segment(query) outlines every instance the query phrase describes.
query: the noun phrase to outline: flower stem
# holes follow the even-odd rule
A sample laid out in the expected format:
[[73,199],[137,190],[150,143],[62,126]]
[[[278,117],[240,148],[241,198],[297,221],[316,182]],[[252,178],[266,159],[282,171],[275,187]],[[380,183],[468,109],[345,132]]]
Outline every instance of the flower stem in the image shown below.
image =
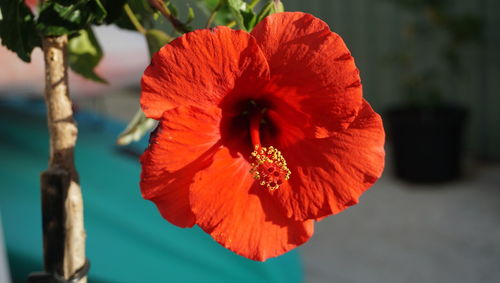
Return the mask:
[[216,16],[218,11],[222,6],[223,4],[223,0],[219,0],[217,5],[212,12],[207,21],[205,28],[207,28],[207,29],[211,27],[212,23]]
[[190,29],[183,23],[174,16],[162,0],[149,0],[149,3],[159,11],[166,19],[170,21],[175,30],[181,33],[186,33],[190,31]]
[[125,12],[132,23],[137,31],[142,34],[146,34],[146,30],[141,24],[131,9],[128,3],[124,3],[126,4],[123,7]]

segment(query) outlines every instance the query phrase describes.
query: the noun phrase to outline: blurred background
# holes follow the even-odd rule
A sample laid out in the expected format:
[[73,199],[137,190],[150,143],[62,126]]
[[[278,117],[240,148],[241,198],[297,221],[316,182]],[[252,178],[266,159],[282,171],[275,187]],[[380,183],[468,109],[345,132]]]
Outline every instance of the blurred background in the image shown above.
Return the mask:
[[[462,282],[500,282],[500,107],[500,2],[492,0],[308,0],[284,0],[285,10],[309,12],[327,22],[333,31],[341,35],[352,53],[361,72],[365,97],[383,117],[388,136],[386,169],[380,181],[361,198],[360,204],[318,223],[314,237],[296,252],[265,264],[253,263],[227,252],[198,230],[182,230],[164,222],[151,204],[141,200],[138,187],[139,169],[137,157],[146,145],[146,139],[126,147],[116,147],[115,139],[138,109],[140,77],[149,60],[146,43],[140,34],[104,25],[95,29],[105,55],[97,70],[98,74],[110,81],[108,85],[94,83],[70,73],[70,85],[80,130],[76,160],[82,181],[88,235],[88,252],[93,264],[90,282],[151,282],[163,274],[170,275],[184,272],[185,277],[173,277],[174,282],[201,280],[213,282]],[[39,48],[33,53],[31,64],[23,63],[10,51],[0,46],[0,209],[5,247],[0,244],[0,259],[4,250],[10,264],[0,264],[0,274],[10,274],[14,281],[23,282],[29,272],[42,269],[38,184],[38,174],[46,168],[48,145],[42,97],[43,81],[43,61]],[[185,1],[174,1],[182,14],[187,10]],[[195,1],[188,1],[198,14],[204,14]],[[218,264],[211,263],[213,254],[217,255]],[[133,265],[135,269],[123,270],[123,266]]]

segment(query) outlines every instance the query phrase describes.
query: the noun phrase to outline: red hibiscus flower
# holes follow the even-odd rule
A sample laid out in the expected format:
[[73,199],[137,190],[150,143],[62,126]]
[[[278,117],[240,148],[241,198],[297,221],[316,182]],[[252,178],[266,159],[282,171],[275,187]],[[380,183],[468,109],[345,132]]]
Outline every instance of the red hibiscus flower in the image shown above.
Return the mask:
[[314,221],[339,212],[358,202],[359,196],[380,177],[384,164],[384,132],[381,119],[363,98],[359,72],[350,53],[341,38],[330,30],[326,23],[308,14],[296,12],[273,14],[257,25],[251,33],[220,27],[210,30],[198,30],[184,35],[162,48],[153,58],[142,79],[141,105],[146,115],[161,122],[151,137],[150,145],[142,157],[141,189],[143,197],[154,202],[165,219],[180,227],[190,227],[196,224],[223,246],[247,258],[261,261],[284,253],[306,242],[312,236]]

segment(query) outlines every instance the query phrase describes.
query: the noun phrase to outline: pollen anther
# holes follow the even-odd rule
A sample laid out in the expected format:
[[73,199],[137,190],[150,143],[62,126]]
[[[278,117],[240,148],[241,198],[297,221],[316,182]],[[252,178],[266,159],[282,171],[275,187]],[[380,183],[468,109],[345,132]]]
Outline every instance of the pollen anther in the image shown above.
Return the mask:
[[261,186],[266,187],[269,191],[273,191],[279,188],[283,184],[283,180],[289,180],[291,173],[287,166],[286,161],[280,151],[272,146],[267,148],[256,145],[253,152],[251,154],[251,160],[252,160],[250,173],[253,174],[253,178],[258,181]]

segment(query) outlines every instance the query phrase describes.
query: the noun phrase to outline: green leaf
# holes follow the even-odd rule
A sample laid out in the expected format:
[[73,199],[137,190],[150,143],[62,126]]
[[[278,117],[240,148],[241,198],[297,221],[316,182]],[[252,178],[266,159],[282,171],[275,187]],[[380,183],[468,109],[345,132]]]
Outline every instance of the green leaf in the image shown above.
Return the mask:
[[283,3],[280,1],[274,1],[273,13],[277,13],[284,12],[285,10]]
[[195,16],[195,15],[194,11],[192,7],[188,7],[188,14],[187,19],[185,23],[185,24],[189,24],[190,23],[194,20]]
[[82,29],[86,28],[91,24],[103,24],[107,16],[107,12],[100,0],[79,0],[75,1],[59,0],[45,0],[41,6],[37,26],[37,30],[42,34],[48,36],[55,36],[75,33]]
[[99,63],[103,55],[102,50],[91,28],[80,31],[78,36],[71,38],[68,45],[69,59],[69,64],[72,70],[86,78],[101,83],[108,83],[107,81],[96,74],[94,70]]
[[152,119],[146,118],[144,114],[140,108],[125,129],[119,136],[117,140],[117,145],[127,145],[134,141],[138,141],[146,134],[152,129],[156,126],[156,121]]
[[104,6],[101,2],[101,0],[92,0],[94,1],[90,1],[89,5],[88,5],[93,14],[92,24],[103,24],[108,14]]
[[232,22],[234,22],[232,13],[228,6],[226,5],[224,5],[217,13],[214,22],[217,25],[228,25]]
[[220,0],[197,0],[197,2],[201,4],[205,7],[207,8],[207,12],[214,10],[217,5],[218,5],[219,1]]
[[102,4],[107,12],[107,15],[104,21],[107,24],[112,24],[116,22],[124,13],[123,8],[124,4],[128,1],[124,0],[100,0]]
[[268,16],[275,13],[284,12],[284,6],[282,2],[280,1],[277,2],[273,0],[271,0],[263,6],[263,7],[257,16],[256,24],[257,23],[258,23]]
[[240,28],[247,31],[251,31],[255,25],[257,18],[251,7],[248,6],[247,3],[242,0],[226,0],[234,17]]
[[160,50],[160,48],[172,41],[172,38],[166,34],[162,31],[157,29],[149,29],[151,30],[147,30],[145,35],[146,37],[147,42],[149,51],[151,56]]
[[[234,22],[234,17],[232,11],[228,5],[227,0],[220,0],[223,2],[221,7],[217,11],[215,18],[213,22],[216,25],[223,25],[227,26],[232,22]],[[219,0],[197,0],[196,4],[208,17],[212,13],[219,4]]]
[[170,11],[173,16],[177,18],[178,16],[178,11],[174,4],[173,4],[169,1],[167,1],[166,4],[167,9]]
[[17,54],[19,58],[26,62],[30,62],[30,56],[33,49],[38,46],[41,46],[41,40],[35,28],[35,24],[34,17],[30,9],[25,5],[23,0],[9,0],[11,1],[0,0],[0,38],[3,45]]

